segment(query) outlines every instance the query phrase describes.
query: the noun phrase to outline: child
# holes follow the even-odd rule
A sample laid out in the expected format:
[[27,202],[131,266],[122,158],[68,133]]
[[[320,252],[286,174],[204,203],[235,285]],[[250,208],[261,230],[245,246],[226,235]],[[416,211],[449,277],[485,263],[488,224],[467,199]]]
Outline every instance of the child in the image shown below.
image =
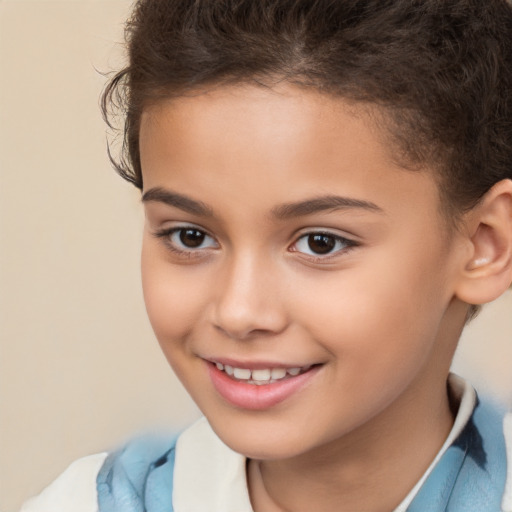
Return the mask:
[[124,156],[114,163],[119,173],[141,189],[146,218],[142,256],[143,289],[151,324],[170,364],[206,416],[175,439],[134,441],[121,451],[89,457],[75,464],[22,511],[223,512],[335,511],[340,512],[436,511],[477,512],[512,511],[512,481],[506,477],[506,436],[511,442],[512,422],[476,396],[470,384],[448,372],[462,328],[482,304],[499,297],[512,281],[512,7],[504,0],[398,0],[394,1],[350,0],[140,0],[127,26],[130,64],[110,81],[102,101],[105,112],[114,104],[125,111]]

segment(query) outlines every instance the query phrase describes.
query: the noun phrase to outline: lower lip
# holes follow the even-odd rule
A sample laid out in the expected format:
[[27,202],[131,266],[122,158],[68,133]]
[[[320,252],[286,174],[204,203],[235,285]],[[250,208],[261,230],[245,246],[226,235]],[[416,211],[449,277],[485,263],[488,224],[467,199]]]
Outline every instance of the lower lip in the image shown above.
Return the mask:
[[216,365],[208,362],[207,364],[210,378],[216,391],[228,402],[237,407],[250,410],[262,410],[270,408],[284,401],[296,393],[308,383],[318,371],[321,366],[315,366],[304,373],[295,376],[291,376],[275,382],[261,385],[249,384],[245,382],[232,379],[223,371],[219,370]]

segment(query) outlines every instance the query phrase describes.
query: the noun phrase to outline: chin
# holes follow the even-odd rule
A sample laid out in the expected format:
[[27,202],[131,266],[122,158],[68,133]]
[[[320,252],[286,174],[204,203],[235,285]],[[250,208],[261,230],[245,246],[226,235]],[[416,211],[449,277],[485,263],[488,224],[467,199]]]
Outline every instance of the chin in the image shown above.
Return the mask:
[[290,429],[285,429],[277,427],[273,428],[269,425],[261,425],[250,428],[245,428],[239,425],[235,422],[232,423],[232,429],[225,425],[227,422],[220,421],[220,426],[210,421],[211,426],[220,439],[229,447],[236,452],[250,459],[263,460],[279,460],[291,458],[302,454],[307,451],[307,447],[304,442],[304,436],[290,436]]
[[302,454],[304,450],[304,446],[290,446],[289,443],[285,443],[283,438],[273,441],[268,441],[248,439],[222,439],[230,448],[236,452],[241,454],[250,459],[261,460],[280,460],[289,459]]

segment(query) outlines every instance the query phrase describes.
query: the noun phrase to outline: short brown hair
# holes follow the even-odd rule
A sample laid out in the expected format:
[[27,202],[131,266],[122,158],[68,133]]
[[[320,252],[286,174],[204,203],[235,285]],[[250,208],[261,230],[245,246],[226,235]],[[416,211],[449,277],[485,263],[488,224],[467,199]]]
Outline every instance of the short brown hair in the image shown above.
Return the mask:
[[130,63],[109,81],[102,98],[103,113],[108,122],[119,108],[124,119],[123,146],[119,158],[110,157],[118,173],[142,190],[143,184],[139,153],[139,127],[142,110],[150,103],[217,84],[252,83],[269,86],[278,81],[285,81],[351,100],[379,106],[384,110],[399,155],[415,166],[429,165],[439,171],[443,203],[452,212],[470,210],[493,184],[505,178],[512,178],[512,6],[505,0],[138,0],[125,28]]

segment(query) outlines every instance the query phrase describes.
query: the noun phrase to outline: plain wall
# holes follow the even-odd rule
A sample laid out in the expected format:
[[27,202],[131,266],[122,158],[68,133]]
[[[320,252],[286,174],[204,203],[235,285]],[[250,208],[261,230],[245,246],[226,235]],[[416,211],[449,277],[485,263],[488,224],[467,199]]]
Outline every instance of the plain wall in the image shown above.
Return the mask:
[[[0,506],[3,512],[16,511],[23,499],[39,491],[77,457],[115,447],[139,431],[180,428],[199,414],[165,363],[146,319],[139,281],[139,249],[143,219],[138,192],[115,175],[106,158],[105,130],[97,100],[106,79],[97,72],[118,68],[122,53],[122,24],[131,3],[117,0],[92,1],[78,0],[46,1],[0,0]],[[502,300],[489,307],[470,325],[457,357],[456,368],[478,385],[512,406],[512,295],[510,291]]]
[[143,219],[139,192],[114,174],[106,156],[105,129],[97,102],[106,79],[96,70],[107,71],[120,65],[122,24],[128,12],[129,1],[0,1],[0,390],[0,510],[7,512],[17,510],[22,500],[42,488],[77,457],[115,447],[136,432],[162,428],[178,429],[197,416],[196,409],[173,375],[160,352],[145,315],[139,280],[139,249]]

